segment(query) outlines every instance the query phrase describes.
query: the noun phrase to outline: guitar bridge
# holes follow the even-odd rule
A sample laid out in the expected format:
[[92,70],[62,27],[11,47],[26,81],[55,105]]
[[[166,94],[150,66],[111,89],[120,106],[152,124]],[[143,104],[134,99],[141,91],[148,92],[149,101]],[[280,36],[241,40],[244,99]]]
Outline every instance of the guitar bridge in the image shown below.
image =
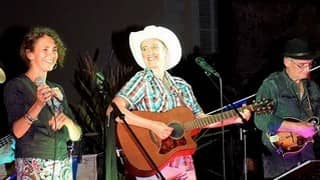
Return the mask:
[[165,154],[169,152],[173,149],[179,146],[187,145],[185,144],[187,143],[185,138],[184,137],[179,139],[180,140],[171,139],[170,137],[162,141],[159,153],[161,154]]

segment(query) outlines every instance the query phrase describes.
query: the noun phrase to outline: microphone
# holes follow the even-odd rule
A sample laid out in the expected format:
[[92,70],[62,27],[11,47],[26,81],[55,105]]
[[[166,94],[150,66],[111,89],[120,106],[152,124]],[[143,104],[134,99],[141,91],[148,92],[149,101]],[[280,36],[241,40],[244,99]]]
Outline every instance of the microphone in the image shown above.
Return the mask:
[[35,80],[35,84],[36,86],[40,86],[45,84],[42,78],[41,77],[37,77]]
[[204,58],[200,57],[196,57],[198,58],[195,58],[195,62],[204,70],[205,70],[205,72],[209,73],[219,78],[220,78],[220,74],[210,65],[206,62]]
[[[60,100],[54,96],[52,96],[50,100],[46,103],[51,111],[51,112],[55,114],[63,111],[63,107]],[[35,84],[36,86],[40,86],[45,84],[44,80],[40,77],[37,77],[35,80]]]

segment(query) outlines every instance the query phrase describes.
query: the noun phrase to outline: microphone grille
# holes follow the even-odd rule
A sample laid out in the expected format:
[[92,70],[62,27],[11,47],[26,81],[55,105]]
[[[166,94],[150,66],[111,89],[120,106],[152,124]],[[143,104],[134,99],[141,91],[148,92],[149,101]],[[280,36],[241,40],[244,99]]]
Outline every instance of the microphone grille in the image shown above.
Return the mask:
[[42,78],[41,77],[37,77],[35,80],[36,87],[37,86],[39,86],[44,84],[44,82]]
[[195,61],[198,63],[204,59],[201,57],[197,57],[196,56]]
[[195,60],[196,63],[202,67],[207,64],[206,63],[206,62],[204,58],[200,57],[196,57]]

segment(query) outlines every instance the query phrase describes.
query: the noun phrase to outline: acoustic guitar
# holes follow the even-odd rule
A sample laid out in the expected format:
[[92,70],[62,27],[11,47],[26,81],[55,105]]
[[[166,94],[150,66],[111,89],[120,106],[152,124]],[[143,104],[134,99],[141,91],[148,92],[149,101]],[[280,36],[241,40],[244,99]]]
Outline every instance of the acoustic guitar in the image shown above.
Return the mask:
[[[160,139],[148,129],[135,126],[130,126],[137,137],[158,168],[161,169],[168,164],[168,162],[176,156],[193,154],[198,147],[192,138],[190,131],[192,130],[204,127],[210,124],[218,122],[231,117],[237,116],[237,113],[233,110],[228,111],[207,116],[207,117],[195,120],[193,113],[186,107],[178,107],[169,111],[160,113],[150,112],[133,111],[133,113],[142,117],[158,121],[164,122],[174,129],[171,135],[167,138],[163,140]],[[148,162],[142,151],[128,131],[126,127],[123,123],[118,123],[116,132],[119,144],[121,146],[125,161],[126,168],[131,175],[140,176],[150,176],[156,173],[156,172]],[[253,112],[257,112],[259,113],[272,111],[272,102],[269,100],[263,100],[244,107],[238,108],[239,112],[245,108]]]
[[[291,154],[296,154],[303,150],[307,145],[309,143],[313,143],[314,141],[312,137],[308,138],[304,138],[304,137],[296,133],[292,132],[276,132],[278,133],[272,135],[268,133],[267,132],[267,136],[270,141],[272,145],[275,149],[277,153],[278,153],[284,157]],[[310,117],[306,122],[312,123],[315,127],[318,131],[319,129],[319,119],[316,117]],[[285,120],[295,122],[301,122],[302,120],[294,118],[288,117],[289,118],[285,118]]]

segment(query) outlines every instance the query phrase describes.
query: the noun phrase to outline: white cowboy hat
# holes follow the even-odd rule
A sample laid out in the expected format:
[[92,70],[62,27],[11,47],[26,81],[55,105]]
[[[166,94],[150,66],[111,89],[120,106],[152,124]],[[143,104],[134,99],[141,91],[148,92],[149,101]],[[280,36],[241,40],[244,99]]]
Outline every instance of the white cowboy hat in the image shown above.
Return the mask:
[[182,52],[180,43],[176,35],[170,30],[164,27],[151,25],[150,26],[146,26],[143,30],[136,32],[131,32],[129,36],[129,42],[130,48],[134,58],[138,65],[142,68],[146,68],[142,54],[141,49],[141,42],[147,39],[149,39],[153,38],[161,40],[166,46],[168,50],[167,59],[166,58],[165,69],[167,70],[172,68],[180,62]]

